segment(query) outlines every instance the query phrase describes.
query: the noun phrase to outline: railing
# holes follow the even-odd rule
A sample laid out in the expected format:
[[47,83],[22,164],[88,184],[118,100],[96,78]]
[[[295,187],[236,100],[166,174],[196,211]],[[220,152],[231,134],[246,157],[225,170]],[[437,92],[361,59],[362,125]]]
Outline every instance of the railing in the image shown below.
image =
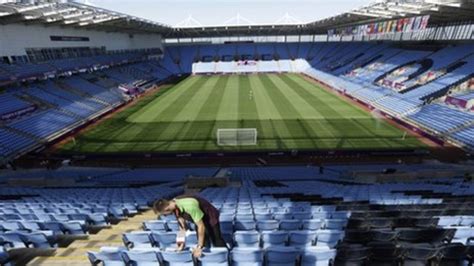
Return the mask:
[[210,44],[221,44],[227,42],[243,42],[266,43],[270,42],[275,43],[314,42],[340,42],[363,41],[470,41],[474,40],[474,22],[465,22],[453,22],[442,25],[433,25],[423,30],[408,32],[385,33],[366,35],[335,35],[329,36],[325,34],[321,35],[290,35],[268,36],[211,37],[189,38],[178,38],[164,39],[164,43],[168,45],[181,44],[195,44],[199,43]]

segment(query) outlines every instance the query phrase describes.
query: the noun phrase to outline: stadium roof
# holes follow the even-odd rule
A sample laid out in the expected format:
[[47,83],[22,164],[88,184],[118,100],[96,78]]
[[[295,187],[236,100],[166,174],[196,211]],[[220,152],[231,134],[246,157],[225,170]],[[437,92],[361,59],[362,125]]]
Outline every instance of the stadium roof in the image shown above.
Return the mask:
[[47,0],[39,1],[23,1],[19,2],[13,1],[8,1],[4,3],[0,2],[0,24],[18,23],[35,24],[56,25],[108,31],[120,31],[132,33],[162,33],[170,30],[170,26],[159,23],[149,20],[140,18],[109,10],[70,1]]
[[388,0],[376,2],[367,6],[348,11],[339,15],[305,24],[301,24],[251,25],[227,25],[199,27],[175,27],[109,10],[65,0],[42,0],[0,1],[0,24],[18,23],[56,25],[107,31],[120,31],[130,33],[154,33],[161,34],[166,38],[237,36],[292,35],[307,34],[325,34],[330,29],[384,20],[430,14],[430,25],[442,25],[446,23],[469,21],[474,20],[474,0]]

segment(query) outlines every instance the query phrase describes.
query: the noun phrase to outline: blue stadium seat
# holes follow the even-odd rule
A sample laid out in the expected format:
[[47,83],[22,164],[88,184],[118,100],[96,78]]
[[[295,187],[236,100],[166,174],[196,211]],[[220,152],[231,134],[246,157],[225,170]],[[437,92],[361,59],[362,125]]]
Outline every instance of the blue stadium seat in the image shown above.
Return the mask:
[[291,231],[289,234],[289,245],[300,249],[310,246],[314,245],[314,244],[316,237],[316,232],[314,231],[304,230],[301,230],[297,231]]
[[456,226],[455,231],[453,238],[451,239],[451,243],[461,243],[465,245],[470,245],[474,244],[474,228],[472,227],[457,227]]
[[335,230],[318,230],[317,233],[316,242],[316,246],[326,247],[333,248],[342,240],[343,236],[343,231]]
[[248,213],[240,214],[242,213],[237,213],[235,216],[235,220],[237,221],[241,221],[246,222],[256,219],[255,218],[254,214],[250,213],[246,214]]
[[179,231],[179,225],[178,221],[174,220],[170,220],[172,221],[168,221],[167,224],[167,228],[172,231]]
[[279,222],[276,220],[257,220],[257,229],[260,231],[265,231],[278,230],[279,226]]
[[235,216],[235,214],[233,213],[220,213],[220,216],[219,217],[220,221],[230,221],[234,220]]
[[460,225],[462,218],[459,216],[443,216],[438,218],[438,227],[447,227],[456,226]]
[[462,226],[472,226],[470,227],[474,226],[474,216],[462,216],[461,219],[461,221],[459,225]]
[[273,214],[275,220],[281,220],[279,221],[285,220],[289,220],[293,218],[293,215],[291,213],[283,212],[277,212]]
[[259,221],[270,220],[274,217],[273,216],[270,212],[255,212],[255,216],[254,214],[256,220]]
[[130,232],[132,233],[127,233],[123,234],[122,239],[124,243],[125,246],[131,249],[138,248],[151,248],[152,246],[152,242],[150,238],[150,232]]
[[164,265],[167,266],[194,266],[194,263],[192,254],[190,250],[184,250],[180,252],[172,251],[162,251],[161,254],[162,260]]
[[302,222],[299,220],[281,220],[280,223],[280,230],[291,231],[295,230],[299,230],[301,228]]
[[236,231],[234,234],[234,242],[235,246],[240,247],[258,247],[260,244],[260,234],[256,231]]
[[143,226],[145,230],[150,231],[165,231],[169,230],[167,228],[166,222],[161,220],[157,220],[155,221],[148,221],[143,223]]
[[31,233],[23,234],[23,238],[26,245],[33,248],[48,249],[53,249],[57,247],[57,245],[56,244],[52,244],[48,239],[46,235],[40,232],[33,232]]
[[301,255],[301,266],[322,266],[333,265],[334,260],[336,255],[336,251],[335,249],[313,248],[309,248],[303,249]]
[[274,246],[285,246],[288,240],[288,232],[286,231],[264,231],[261,233],[262,247],[266,248]]
[[292,247],[270,247],[266,250],[265,259],[265,265],[270,266],[295,266],[295,265],[300,253],[296,248]]
[[22,234],[17,232],[6,232],[0,234],[0,245],[1,245],[7,249],[16,249],[27,248],[24,238]]
[[310,219],[312,220],[304,220],[303,223],[303,230],[318,230],[322,228],[323,224],[324,224],[322,220],[314,219]]
[[239,248],[235,247],[237,248],[233,248],[230,255],[231,259],[231,265],[234,266],[261,266],[263,265],[264,257],[264,252],[262,249],[256,248]]
[[347,220],[337,219],[326,219],[324,224],[324,228],[328,230],[340,230],[344,229],[347,223]]
[[158,247],[162,250],[164,250],[171,247],[175,247],[177,234],[176,232],[152,232],[150,235],[151,240],[153,246]]
[[160,264],[159,253],[153,250],[130,250],[128,251],[124,251],[123,254],[123,259],[127,265],[134,266],[147,266],[158,265]]
[[0,231],[5,231],[3,232],[10,231],[20,231],[24,230],[24,229],[20,222],[16,221],[0,221]]
[[225,266],[229,265],[229,254],[227,249],[225,248],[213,248],[209,250],[203,250],[202,256],[198,258],[199,264],[202,266]]
[[312,218],[312,213],[310,212],[293,212],[292,215],[293,215],[293,219],[302,220],[307,220]]
[[234,225],[234,229],[237,231],[238,230],[255,230],[256,228],[256,224],[254,220],[236,220]]
[[88,258],[92,265],[99,265],[100,262],[104,266],[126,266],[126,264],[122,256],[122,250],[107,251],[103,250],[104,251],[96,252],[90,252],[92,251],[87,252]]

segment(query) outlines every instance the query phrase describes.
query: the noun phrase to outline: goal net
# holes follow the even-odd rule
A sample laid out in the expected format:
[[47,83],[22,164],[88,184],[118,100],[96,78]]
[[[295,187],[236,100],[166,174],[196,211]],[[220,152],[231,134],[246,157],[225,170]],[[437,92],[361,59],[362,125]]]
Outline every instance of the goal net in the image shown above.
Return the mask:
[[217,129],[217,144],[220,146],[240,146],[257,145],[257,128],[239,128],[237,129]]

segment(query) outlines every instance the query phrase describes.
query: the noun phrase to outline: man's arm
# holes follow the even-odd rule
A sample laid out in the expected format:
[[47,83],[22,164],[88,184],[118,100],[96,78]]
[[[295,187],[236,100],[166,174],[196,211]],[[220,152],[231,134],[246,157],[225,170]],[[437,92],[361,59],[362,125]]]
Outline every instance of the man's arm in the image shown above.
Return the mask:
[[[176,216],[176,218],[178,222],[180,230],[180,234],[181,232],[184,236],[187,228],[186,227],[186,223],[183,217]],[[185,245],[185,241],[184,241],[180,243],[177,243],[177,251],[180,251],[184,249]]]
[[205,231],[206,229],[203,220],[199,220],[201,221],[196,222],[197,230],[198,242],[198,246],[194,251],[193,253],[195,257],[200,257],[202,253],[202,250],[204,246],[205,242]]
[[187,230],[186,222],[185,222],[184,218],[180,217],[177,217],[178,222],[180,229],[180,230],[184,231]]

